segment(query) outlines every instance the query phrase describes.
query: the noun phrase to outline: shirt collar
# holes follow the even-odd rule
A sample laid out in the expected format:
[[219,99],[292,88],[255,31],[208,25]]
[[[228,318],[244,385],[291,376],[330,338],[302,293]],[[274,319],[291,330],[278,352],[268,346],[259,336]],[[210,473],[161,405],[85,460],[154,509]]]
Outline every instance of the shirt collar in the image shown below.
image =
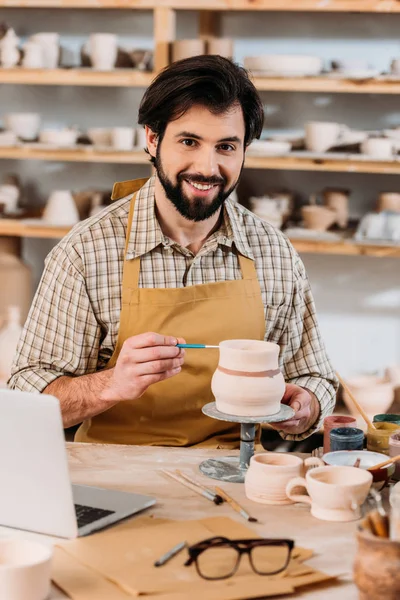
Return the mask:
[[[155,176],[152,176],[142,188],[137,192],[131,229],[128,244],[126,258],[129,259],[144,255],[160,245],[171,246],[171,240],[163,234],[155,213]],[[213,234],[218,244],[230,247],[234,243],[240,253],[254,261],[254,257],[244,231],[243,216],[231,199],[227,199],[224,204],[223,211],[223,220],[220,228]]]

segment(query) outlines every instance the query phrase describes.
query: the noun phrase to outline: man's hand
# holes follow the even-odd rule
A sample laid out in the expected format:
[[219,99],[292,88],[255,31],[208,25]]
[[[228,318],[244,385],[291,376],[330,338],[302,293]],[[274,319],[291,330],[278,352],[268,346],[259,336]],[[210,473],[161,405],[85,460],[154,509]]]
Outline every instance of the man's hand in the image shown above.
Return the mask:
[[294,384],[286,384],[285,393],[282,400],[283,403],[292,407],[295,411],[294,415],[291,419],[270,425],[274,428],[289,434],[300,434],[308,430],[318,419],[320,411],[320,405],[314,394],[303,388]]
[[112,372],[107,385],[100,396],[102,400],[113,402],[136,399],[142,396],[149,386],[174,376],[178,374],[184,361],[185,350],[176,347],[176,343],[183,344],[187,342],[182,338],[175,338],[154,333],[144,333],[127,339],[124,343],[114,368],[110,370]]

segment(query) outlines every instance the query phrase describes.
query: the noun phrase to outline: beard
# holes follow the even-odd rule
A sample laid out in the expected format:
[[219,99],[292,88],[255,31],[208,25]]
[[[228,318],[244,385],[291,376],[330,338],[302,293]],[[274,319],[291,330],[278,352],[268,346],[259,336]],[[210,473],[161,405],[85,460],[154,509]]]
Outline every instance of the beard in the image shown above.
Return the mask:
[[[188,220],[197,222],[207,220],[217,212],[236,187],[243,169],[243,162],[239,176],[234,185],[227,189],[227,180],[223,177],[205,177],[198,174],[193,174],[182,172],[177,175],[177,181],[175,185],[166,174],[163,168],[160,156],[160,144],[157,149],[155,160],[155,166],[157,175],[167,197],[174,206],[181,216]],[[218,193],[210,202],[201,197],[197,197],[189,198],[185,193],[183,187],[185,179],[191,183],[197,183],[207,185],[218,185]]]

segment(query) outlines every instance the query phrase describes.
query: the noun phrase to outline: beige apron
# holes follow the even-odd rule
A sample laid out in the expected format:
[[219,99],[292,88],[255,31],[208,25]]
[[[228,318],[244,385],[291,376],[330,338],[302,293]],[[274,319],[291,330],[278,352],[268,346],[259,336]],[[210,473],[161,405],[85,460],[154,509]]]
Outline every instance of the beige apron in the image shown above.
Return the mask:
[[[263,340],[265,332],[264,310],[259,283],[253,261],[237,253],[243,279],[175,288],[139,288],[140,257],[124,261],[122,292],[122,307],[117,345],[107,367],[114,367],[124,341],[129,337],[149,331],[176,337],[182,337],[189,343],[217,344],[224,339],[246,338]],[[199,445],[212,447],[235,448],[239,447],[239,426],[209,418],[202,413],[201,409],[205,404],[214,400],[211,390],[211,379],[218,363],[219,353],[217,349],[188,349],[185,356],[185,362],[179,374],[167,380],[151,385],[140,399],[121,402],[102,413],[84,422],[76,435],[76,441],[85,442],[171,446],[186,446]],[[138,190],[144,184],[145,179],[114,184],[113,199],[121,198]],[[136,194],[131,201],[127,230],[125,252],[128,247]]]

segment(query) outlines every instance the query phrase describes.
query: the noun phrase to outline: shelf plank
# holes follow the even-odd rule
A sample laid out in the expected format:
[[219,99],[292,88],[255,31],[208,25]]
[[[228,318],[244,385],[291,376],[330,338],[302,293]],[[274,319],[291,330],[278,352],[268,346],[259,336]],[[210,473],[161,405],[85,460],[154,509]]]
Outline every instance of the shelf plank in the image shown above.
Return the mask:
[[[291,241],[296,250],[301,253],[311,253],[335,255],[367,256],[380,257],[400,257],[400,246],[386,246],[370,244],[356,244],[351,241],[342,241],[332,242],[298,239],[292,239]],[[51,239],[58,239],[63,237],[70,231],[70,227],[51,227],[44,224],[32,226],[24,223],[19,220],[7,219],[0,219],[0,236],[10,236],[27,237]]]
[[368,13],[400,13],[400,6],[398,0],[284,0],[227,0],[0,0],[0,7],[42,8],[61,8],[88,9],[119,9],[123,10],[134,9],[152,9],[161,7],[177,9],[198,10],[272,11],[297,12],[345,12]]
[[[316,158],[302,157],[300,153],[283,156],[261,156],[247,155],[244,167],[254,169],[333,172],[389,174],[400,174],[400,161],[390,161],[356,160],[347,160],[343,158]],[[31,160],[71,162],[131,164],[143,164],[151,166],[147,155],[143,150],[125,151],[99,151],[90,146],[77,149],[46,149],[20,146],[22,147],[0,147],[0,160]]]
[[78,86],[137,87],[148,87],[156,74],[153,73],[138,71],[131,69],[117,69],[111,72],[102,72],[91,69],[32,69],[16,68],[8,69],[0,68],[0,83],[8,84],[39,85]]
[[358,81],[346,79],[338,79],[325,76],[318,76],[320,77],[286,78],[253,77],[253,82],[259,91],[303,92],[331,93],[372,94],[400,94],[400,79],[396,81],[384,80],[362,80]]
[[124,151],[96,151],[91,146],[80,149],[37,149],[29,147],[14,147],[10,148],[0,147],[0,159],[19,160],[38,160],[49,161],[72,162],[105,163],[132,164],[145,164],[151,167],[148,156],[143,150],[136,150],[128,152]]

